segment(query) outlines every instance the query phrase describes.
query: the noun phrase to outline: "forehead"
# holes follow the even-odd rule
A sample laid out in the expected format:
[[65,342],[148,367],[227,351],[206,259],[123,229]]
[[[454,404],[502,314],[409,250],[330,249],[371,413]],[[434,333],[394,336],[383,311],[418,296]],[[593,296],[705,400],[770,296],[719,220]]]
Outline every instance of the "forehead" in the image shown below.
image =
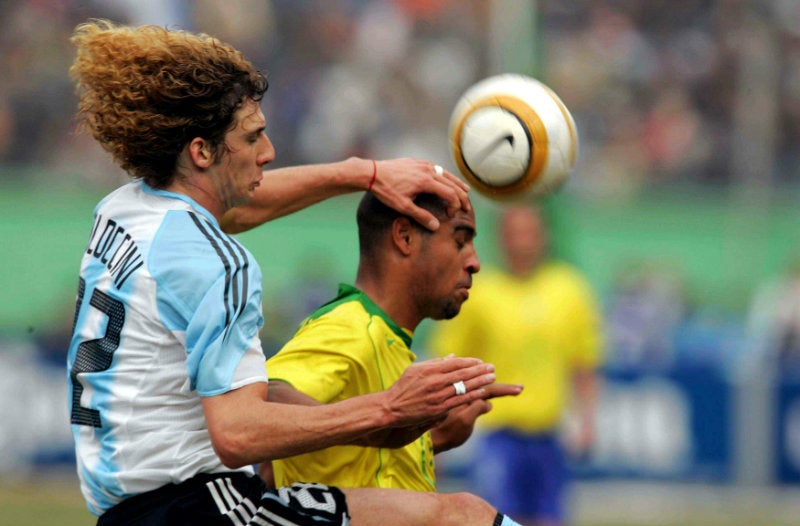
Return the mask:
[[442,221],[443,226],[449,226],[449,229],[444,229],[440,228],[440,230],[450,230],[452,231],[465,230],[474,235],[476,232],[476,224],[474,210],[466,211],[459,209],[451,218],[449,216]]
[[260,106],[257,102],[247,99],[236,112],[234,117],[236,124],[234,129],[246,132],[258,130],[265,127],[266,121],[262,110]]

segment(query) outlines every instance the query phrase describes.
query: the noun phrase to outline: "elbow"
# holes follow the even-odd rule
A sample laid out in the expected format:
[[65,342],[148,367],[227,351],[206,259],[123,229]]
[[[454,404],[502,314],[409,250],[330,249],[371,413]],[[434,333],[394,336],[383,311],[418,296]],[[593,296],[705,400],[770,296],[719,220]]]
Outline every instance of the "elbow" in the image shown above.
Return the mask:
[[241,434],[229,433],[223,433],[212,438],[214,450],[220,460],[224,466],[230,469],[236,469],[257,463],[264,459],[256,459],[251,446],[253,442]]
[[212,442],[215,453],[225,467],[235,469],[262,463],[297,454],[291,447],[287,447],[287,443],[281,444],[281,440],[271,441],[267,444],[255,436],[246,432],[238,433],[225,432],[212,437]]
[[236,234],[248,230],[248,226],[242,224],[238,214],[238,210],[232,209],[225,214],[220,222],[221,229],[228,234]]
[[248,465],[252,465],[252,463],[244,461],[242,457],[237,455],[218,453],[219,458],[224,466],[229,469],[239,469]]
[[220,222],[220,226],[225,233],[232,234],[236,234],[250,230],[272,220],[294,211],[290,209],[283,210],[273,207],[266,203],[262,203],[257,207],[254,205],[244,205],[231,209],[224,214]]
[[220,220],[220,226],[223,231],[229,234],[236,234],[250,230],[271,219],[271,210],[264,208],[255,209],[251,206],[243,205],[227,211]]

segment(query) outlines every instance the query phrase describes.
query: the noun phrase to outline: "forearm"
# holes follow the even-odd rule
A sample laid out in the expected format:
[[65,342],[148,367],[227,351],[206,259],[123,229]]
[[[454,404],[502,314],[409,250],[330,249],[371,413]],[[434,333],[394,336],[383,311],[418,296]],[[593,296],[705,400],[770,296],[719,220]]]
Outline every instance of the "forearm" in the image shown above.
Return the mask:
[[264,177],[251,202],[245,205],[229,210],[222,219],[222,227],[226,232],[236,233],[248,230],[274,219],[287,215],[329,198],[367,188],[372,177],[373,167],[372,161],[352,157],[346,160],[334,163],[288,167],[265,171]]
[[[438,423],[439,419],[416,426],[382,429],[368,432],[357,437],[349,444],[365,447],[397,448],[402,447],[415,440],[434,425]],[[286,381],[275,379],[269,382],[268,401],[273,402],[308,406],[321,405],[319,401],[299,391]]]
[[[419,426],[446,415],[452,408],[486,396],[486,386],[495,381],[494,366],[469,358],[450,358],[413,363],[387,391],[364,395],[334,403],[311,406],[268,402],[268,383],[256,383],[219,395],[202,398],[203,408],[212,442],[217,453],[227,467],[238,467],[307,452],[340,444],[353,443],[364,434],[383,428],[410,427]],[[452,386],[455,381],[463,381],[467,388],[466,394],[456,394]]]
[[412,200],[421,193],[436,194],[446,201],[453,210],[461,208],[468,211],[471,207],[467,194],[469,187],[454,175],[446,171],[439,175],[432,162],[410,158],[375,161],[353,157],[341,162],[276,169],[266,172],[250,203],[233,209],[226,213],[221,222],[223,229],[230,233],[245,231],[271,220],[297,211],[331,197],[361,190],[370,190],[383,203],[432,230],[437,230],[440,221],[429,211],[416,205]]
[[453,448],[457,446],[451,446],[449,437],[446,434],[435,428],[431,429],[431,436],[434,455],[438,454]]
[[267,400],[271,402],[300,405],[314,406],[315,405],[322,405],[316,399],[296,389],[289,383],[283,380],[275,379],[270,379],[268,386],[268,391]]
[[249,462],[263,458],[276,459],[321,449],[340,444],[355,443],[363,436],[394,424],[395,420],[382,404],[377,396],[348,400],[338,403],[313,408],[293,406],[293,410],[284,415],[279,411],[287,406],[283,404],[273,404],[279,407],[267,407],[270,417],[285,420],[278,426],[269,426],[267,438],[263,440],[263,450],[254,452],[254,458]]
[[469,404],[464,405],[451,410],[447,417],[435,427],[431,428],[431,435],[434,454],[438,454],[462,445],[469,437],[472,433],[476,419],[482,414],[488,412],[491,408],[491,404],[485,400],[476,400]]
[[[203,401],[210,432],[217,453],[225,465],[233,468],[291,456],[339,444],[355,442],[357,438],[372,430],[392,426],[396,420],[385,405],[381,394],[370,395],[333,404],[312,406],[270,402],[266,401],[266,389],[249,386],[217,397],[207,398]],[[247,398],[256,393],[261,400],[256,404]]]
[[598,381],[597,376],[593,370],[577,370],[573,375],[573,388],[575,403],[575,410],[582,423],[590,425],[593,423],[597,400],[598,392]]
[[417,426],[378,430],[361,436],[349,444],[364,447],[373,447],[393,449],[403,447],[419,438],[424,433],[438,423],[439,419]]

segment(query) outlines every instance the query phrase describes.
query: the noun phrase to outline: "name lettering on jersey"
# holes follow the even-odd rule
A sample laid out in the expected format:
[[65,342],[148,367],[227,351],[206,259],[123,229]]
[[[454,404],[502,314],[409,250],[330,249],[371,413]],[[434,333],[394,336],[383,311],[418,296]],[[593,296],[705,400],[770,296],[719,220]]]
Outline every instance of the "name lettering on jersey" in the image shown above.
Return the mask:
[[114,280],[114,285],[117,289],[121,288],[130,275],[143,265],[143,258],[131,236],[125,229],[112,219],[106,219],[98,213],[93,226],[86,252],[99,260],[104,264]]

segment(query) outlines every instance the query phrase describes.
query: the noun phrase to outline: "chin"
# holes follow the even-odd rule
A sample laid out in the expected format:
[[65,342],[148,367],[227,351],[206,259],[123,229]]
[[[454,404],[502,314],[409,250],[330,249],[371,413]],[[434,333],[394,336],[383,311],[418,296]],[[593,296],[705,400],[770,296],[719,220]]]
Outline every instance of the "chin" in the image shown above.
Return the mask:
[[442,312],[442,316],[438,319],[448,320],[453,318],[458,315],[461,309],[461,304],[448,304]]

